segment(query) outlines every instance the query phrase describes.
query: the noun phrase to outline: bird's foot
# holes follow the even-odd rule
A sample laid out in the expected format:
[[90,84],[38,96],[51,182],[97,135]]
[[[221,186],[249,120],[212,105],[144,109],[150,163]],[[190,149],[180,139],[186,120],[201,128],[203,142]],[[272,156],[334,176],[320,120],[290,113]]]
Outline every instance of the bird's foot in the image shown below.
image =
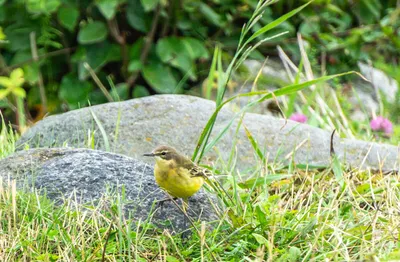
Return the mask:
[[166,199],[158,200],[156,202],[157,209],[159,207],[161,208],[165,202],[174,200],[175,201],[179,198],[164,198]]

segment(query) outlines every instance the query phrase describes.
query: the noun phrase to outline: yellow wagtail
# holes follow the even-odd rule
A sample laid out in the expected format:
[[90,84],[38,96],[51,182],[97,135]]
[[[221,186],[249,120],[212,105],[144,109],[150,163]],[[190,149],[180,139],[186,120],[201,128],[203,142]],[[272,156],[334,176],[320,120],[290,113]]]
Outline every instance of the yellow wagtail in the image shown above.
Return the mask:
[[208,175],[212,173],[208,170],[198,166],[186,157],[179,154],[174,148],[167,146],[159,146],[150,153],[148,154],[144,154],[144,156],[150,156],[155,157],[156,162],[155,164],[154,173],[155,179],[158,185],[174,198],[182,198],[187,203],[188,198],[193,195],[198,191],[199,191]]

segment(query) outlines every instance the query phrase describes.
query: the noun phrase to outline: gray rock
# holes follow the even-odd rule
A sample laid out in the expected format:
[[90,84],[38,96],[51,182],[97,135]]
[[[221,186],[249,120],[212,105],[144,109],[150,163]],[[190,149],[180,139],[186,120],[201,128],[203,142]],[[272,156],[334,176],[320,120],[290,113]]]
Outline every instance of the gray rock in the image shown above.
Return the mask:
[[384,72],[369,65],[361,62],[359,62],[358,65],[362,74],[369,80],[370,80],[372,85],[383,93],[388,101],[393,103],[395,98],[395,96],[398,91],[398,86],[397,81],[392,78],[388,77]]
[[259,72],[262,66],[262,75],[270,81],[270,86],[265,89],[272,89],[280,87],[283,85],[287,85],[292,83],[287,73],[283,64],[280,60],[269,58],[263,67],[263,63],[259,61],[250,59],[244,61],[243,65],[249,70],[251,75],[256,76]]
[[[131,157],[151,163],[152,159],[144,158],[142,154],[150,151],[159,144],[167,144],[176,148],[187,155],[192,153],[200,135],[209,118],[215,110],[215,103],[201,98],[181,95],[159,95],[121,102],[110,103],[72,111],[59,115],[51,116],[39,122],[25,133],[18,143],[21,148],[26,144],[32,147],[58,147],[66,144],[76,147],[85,147],[88,143],[88,134],[94,132],[95,149],[106,149],[106,144],[98,126],[95,122],[91,112],[98,118],[108,138],[111,151],[124,154]],[[243,125],[247,127],[267,156],[269,161],[287,161],[293,159],[296,163],[316,165],[326,165],[330,163],[329,147],[330,143],[330,133],[315,127],[294,122],[263,115],[247,113],[243,119]],[[335,149],[340,158],[347,164],[353,167],[393,170],[399,169],[399,149],[395,146],[340,138],[335,137]],[[210,150],[203,161],[213,165],[220,156],[225,162],[229,159],[232,149],[236,151],[236,167],[242,170],[255,167],[259,161],[247,137],[243,126],[237,129],[238,119],[236,119],[221,140],[215,145],[214,150]],[[235,113],[225,108],[220,113],[212,134],[213,139],[229,124]]]
[[348,99],[348,100],[352,105],[352,110],[351,119],[354,121],[366,121],[368,116],[365,112],[378,112],[379,107],[379,103],[377,101],[374,90],[368,82],[361,80],[357,80],[353,82],[355,88],[354,88],[352,93]]
[[[121,187],[125,187],[126,202],[123,206],[126,217],[130,211],[134,219],[144,221],[150,216],[154,224],[171,227],[177,232],[185,229],[185,219],[183,213],[171,202],[165,202],[161,207],[153,206],[156,200],[166,199],[166,194],[156,185],[153,174],[153,167],[142,162],[120,155],[93,150],[83,149],[53,148],[55,149],[35,149],[19,152],[0,161],[0,176],[4,181],[9,178],[17,180],[17,186],[21,189],[30,189],[32,185],[36,188],[46,191],[47,197],[60,202],[65,197],[73,196],[75,189],[77,200],[82,203],[97,201],[108,191],[121,193]],[[218,219],[210,202],[211,201],[215,204],[216,200],[202,189],[189,199],[189,209],[188,213],[194,220],[211,221]],[[171,224],[165,224],[169,220]]]
[[[250,59],[244,61],[243,65],[249,72],[246,78],[239,80],[238,86],[240,86],[240,89],[236,89],[234,93],[230,95],[228,93],[228,97],[243,93],[247,93],[253,91],[273,91],[281,87],[292,83],[288,74],[284,67],[283,63],[279,59],[268,58],[265,64],[261,61]],[[280,116],[279,112],[272,112],[269,108],[269,104],[276,101],[267,100],[262,102],[256,107],[252,108],[249,112],[254,113],[273,116]],[[258,99],[259,97],[252,96],[250,97],[241,97],[235,100],[231,103],[231,107],[234,109],[240,108]],[[256,79],[260,72],[261,70],[261,78],[259,76],[255,86],[253,79]],[[280,97],[277,97],[278,102],[282,102]]]

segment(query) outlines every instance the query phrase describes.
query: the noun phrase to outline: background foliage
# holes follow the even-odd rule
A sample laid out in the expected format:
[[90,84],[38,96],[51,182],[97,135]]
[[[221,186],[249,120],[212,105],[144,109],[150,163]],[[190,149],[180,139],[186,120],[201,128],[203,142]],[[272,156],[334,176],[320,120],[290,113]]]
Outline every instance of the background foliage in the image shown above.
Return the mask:
[[[180,93],[197,85],[208,75],[212,51],[216,45],[221,46],[224,61],[229,61],[235,51],[243,23],[250,18],[256,5],[257,0],[219,0],[207,1],[185,0],[86,0],[82,1],[66,0],[0,0],[0,73],[3,77],[1,82],[0,107],[7,121],[17,124],[22,131],[27,119],[28,123],[40,120],[46,113],[55,113],[94,104],[143,96],[156,93]],[[257,59],[275,55],[278,43],[299,62],[300,56],[296,40],[296,31],[300,32],[309,45],[309,56],[314,68],[325,70],[329,74],[355,69],[357,61],[373,61],[373,65],[400,81],[398,62],[400,46],[400,9],[396,7],[396,0],[382,2],[377,0],[339,1],[317,0],[300,14],[268,33],[272,35],[287,29],[289,34],[279,37],[260,46],[251,56]],[[268,8],[252,29],[255,31],[306,1],[278,1]],[[10,86],[5,82],[13,77],[19,77],[18,86]]]

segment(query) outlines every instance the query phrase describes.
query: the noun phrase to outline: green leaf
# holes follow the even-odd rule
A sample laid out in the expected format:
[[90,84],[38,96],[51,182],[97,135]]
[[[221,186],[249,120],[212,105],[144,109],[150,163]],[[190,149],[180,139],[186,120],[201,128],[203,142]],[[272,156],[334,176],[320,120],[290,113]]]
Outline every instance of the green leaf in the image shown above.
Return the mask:
[[[24,56],[26,50],[30,50],[30,42],[29,35],[32,31],[36,31],[39,29],[33,24],[22,24],[12,23],[12,24],[6,27],[4,27],[4,32],[7,37],[7,40],[13,44],[8,45],[8,48],[12,51],[16,52],[17,53],[13,56],[17,56],[21,55],[18,53],[24,53]],[[31,57],[31,52],[29,51],[30,52],[26,52],[26,53],[30,59]],[[12,62],[16,59],[13,57]],[[12,63],[9,64],[12,65]]]
[[86,55],[87,61],[89,64],[93,69],[97,69],[107,63],[113,61],[118,61],[121,59],[120,48],[119,46],[115,44],[111,44],[107,41],[104,41],[104,42],[86,47]]
[[118,0],[96,0],[96,4],[98,7],[100,11],[107,20],[108,20],[112,19],[115,15],[117,7],[119,3]]
[[259,234],[255,233],[252,233],[252,235],[260,245],[268,245],[269,243],[267,239],[263,236]]
[[181,38],[173,37],[165,37],[157,42],[156,51],[158,56],[162,62],[167,63],[181,70],[184,74],[188,73],[191,78],[195,81],[195,76],[193,70],[194,64],[192,59],[183,42]]
[[142,6],[143,6],[145,11],[148,12],[154,9],[157,5],[159,1],[160,0],[141,0]]
[[142,69],[143,65],[141,61],[139,60],[132,60],[134,61],[130,61],[128,67],[128,72],[132,72],[139,71]]
[[6,36],[3,31],[2,27],[0,27],[0,40],[5,40],[6,38]]
[[57,10],[58,6],[62,3],[61,2],[60,0],[27,0],[26,3],[26,7],[29,13],[39,14],[41,13],[46,14],[50,14]]
[[6,7],[2,7],[0,4],[0,23],[4,23],[6,20],[7,18],[8,20],[6,13],[7,15],[6,9],[7,11]]
[[53,262],[54,261],[58,261],[59,257],[59,256],[55,254],[45,253],[43,254],[38,255],[35,257],[35,261],[49,261]]
[[150,93],[147,89],[147,88],[141,85],[136,85],[133,91],[133,97],[136,98],[148,96],[150,95]]
[[143,76],[146,81],[156,92],[161,93],[177,93],[181,90],[176,90],[177,85],[177,81],[173,75],[170,68],[160,63],[155,62],[151,62],[143,68],[142,73]]
[[77,23],[79,16],[79,11],[77,8],[70,6],[65,6],[61,7],[60,7],[57,14],[58,20],[62,26],[72,32],[74,29]]
[[111,44],[107,41],[105,41],[100,43],[86,46],[85,45],[86,53],[85,59],[82,59],[79,64],[79,70],[78,72],[80,80],[84,80],[89,76],[89,72],[84,68],[83,63],[87,62],[94,71],[98,72],[103,66],[112,61],[119,61],[121,58],[120,47],[116,44]]
[[62,79],[59,91],[59,98],[66,101],[71,108],[76,108],[80,105],[86,105],[89,94],[92,88],[91,84],[88,82],[79,81],[75,75],[69,74],[70,75],[65,75]]
[[12,81],[7,77],[1,77],[0,75],[0,85],[6,88],[12,87],[13,85]]
[[0,89],[0,100],[5,99],[3,98],[7,97],[10,92],[9,89]]
[[312,36],[313,34],[317,34],[321,32],[321,23],[319,21],[315,19],[311,21],[305,20],[300,26],[299,31],[302,35],[303,37],[306,36]]
[[362,184],[356,187],[356,191],[360,194],[363,194],[371,192],[371,185],[369,183],[365,183],[363,184]]
[[130,61],[131,60],[140,60],[141,52],[142,48],[143,50],[144,43],[144,39],[145,38],[141,37],[137,39],[130,49],[129,54]]
[[22,85],[24,81],[23,77],[24,73],[22,69],[21,68],[17,68],[12,71],[10,75],[10,79],[13,83],[13,85],[18,86]]
[[25,98],[26,96],[26,92],[23,88],[19,87],[15,87],[12,89],[12,93],[16,96],[21,98]]
[[79,45],[76,49],[74,53],[71,56],[71,62],[75,63],[83,61],[86,59],[86,50],[85,46],[81,45]]
[[180,262],[180,260],[172,256],[167,256],[166,259],[167,262]]
[[263,211],[259,205],[257,205],[255,209],[257,216],[257,218],[263,228],[266,224],[267,226],[268,221],[267,221],[265,212]]
[[15,68],[11,73],[9,78],[7,77],[0,77],[0,85],[4,86],[6,89],[1,92],[0,99],[2,99],[7,96],[10,92],[20,98],[25,98],[26,94],[25,90],[21,87],[24,82],[25,82],[23,69],[19,68]]
[[27,100],[26,98],[29,107],[34,107],[36,105],[40,105],[41,103],[40,92],[39,88],[30,88],[27,95]]
[[382,7],[381,1],[377,0],[360,0],[358,4],[358,10],[357,10],[360,14],[360,19],[362,23],[367,24],[371,24],[375,23],[379,20]]
[[131,27],[141,32],[146,33],[148,32],[150,28],[151,18],[145,12],[142,5],[141,6],[140,0],[133,0],[129,2],[126,14],[128,22]]
[[103,22],[97,21],[86,24],[80,30],[78,34],[78,42],[81,44],[88,44],[97,43],[103,41],[107,36],[107,29]]
[[188,52],[188,53],[192,60],[199,59],[199,58],[208,59],[209,57],[209,53],[204,44],[205,43],[197,39],[188,37],[184,37],[183,39],[182,37],[182,43],[184,44],[185,48]]
[[54,229],[50,230],[47,232],[48,239],[49,238],[51,240],[56,240],[60,233],[58,230]]
[[182,52],[183,45],[180,40],[176,37],[165,37],[157,42],[156,50],[157,54],[161,60],[162,62],[166,63],[171,61],[177,58]]
[[220,26],[218,27],[222,26],[221,18],[219,14],[215,11],[208,5],[202,2],[200,2],[199,5],[199,12],[203,14],[205,18],[215,25]]
[[23,69],[25,73],[25,77],[24,77],[27,82],[32,85],[38,82],[39,78],[39,67],[37,63],[31,63],[33,64],[28,64],[23,67]]

